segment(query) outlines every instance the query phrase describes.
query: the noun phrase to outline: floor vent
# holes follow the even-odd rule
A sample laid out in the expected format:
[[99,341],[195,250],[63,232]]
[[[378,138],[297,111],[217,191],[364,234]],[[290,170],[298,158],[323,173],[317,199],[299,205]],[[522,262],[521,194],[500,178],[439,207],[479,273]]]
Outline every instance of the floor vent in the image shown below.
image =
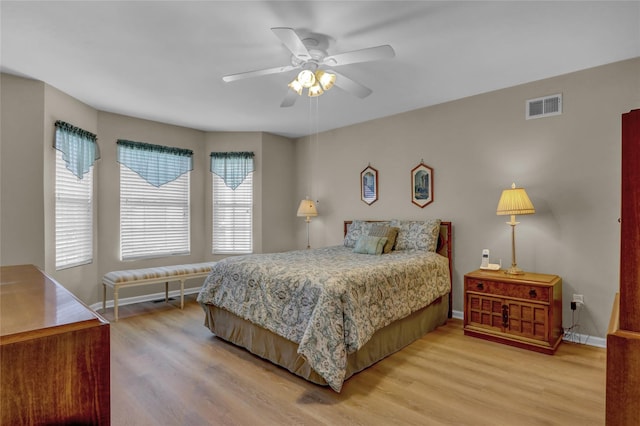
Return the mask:
[[526,119],[540,118],[562,114],[562,93],[549,96],[527,100],[526,103]]

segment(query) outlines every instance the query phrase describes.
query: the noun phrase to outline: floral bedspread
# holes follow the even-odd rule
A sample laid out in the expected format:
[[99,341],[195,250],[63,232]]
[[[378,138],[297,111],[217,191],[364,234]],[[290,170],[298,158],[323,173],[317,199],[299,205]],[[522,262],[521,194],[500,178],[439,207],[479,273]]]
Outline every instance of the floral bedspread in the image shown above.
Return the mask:
[[205,281],[198,297],[199,303],[216,305],[298,344],[298,353],[303,356],[315,371],[320,374],[335,391],[340,392],[346,371],[346,356],[364,345],[377,330],[425,306],[449,292],[450,282],[447,259],[435,253],[420,251],[397,251],[379,256],[353,253],[352,249],[341,246],[277,253],[229,257],[217,263]]

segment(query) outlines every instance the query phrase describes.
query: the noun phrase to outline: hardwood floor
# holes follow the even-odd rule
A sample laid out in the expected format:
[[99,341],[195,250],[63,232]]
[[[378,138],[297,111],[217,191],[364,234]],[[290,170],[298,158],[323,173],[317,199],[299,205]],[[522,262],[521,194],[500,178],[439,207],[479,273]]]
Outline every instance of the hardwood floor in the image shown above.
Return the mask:
[[[217,338],[203,325],[204,313],[192,295],[186,297],[184,310],[180,310],[178,300],[168,304],[151,302],[120,307],[120,321],[111,323],[111,401],[113,425],[382,425],[391,424],[436,425],[603,425],[605,410],[605,349],[563,342],[554,356],[550,356],[502,345],[463,335],[462,321],[454,319],[411,345],[348,380],[340,393],[309,383],[274,365]],[[107,310],[105,317],[112,321],[112,310]]]

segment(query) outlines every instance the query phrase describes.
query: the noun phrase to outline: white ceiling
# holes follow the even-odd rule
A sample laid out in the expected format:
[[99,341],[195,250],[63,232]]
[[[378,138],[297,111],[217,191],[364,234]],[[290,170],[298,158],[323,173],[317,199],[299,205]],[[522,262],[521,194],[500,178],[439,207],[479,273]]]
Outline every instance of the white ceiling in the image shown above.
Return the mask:
[[[97,109],[209,131],[263,131],[294,137],[344,126],[544,78],[640,56],[640,1],[505,2],[355,1],[107,1],[1,2],[1,71],[41,80]],[[290,53],[269,28],[290,26],[303,36],[312,32],[330,37],[329,55],[389,43],[396,51],[395,59],[341,66],[335,70],[373,89],[373,94],[362,100],[335,87],[317,99],[317,105],[304,95],[292,108],[279,108],[295,71],[226,83],[221,80],[223,75],[290,64]]]

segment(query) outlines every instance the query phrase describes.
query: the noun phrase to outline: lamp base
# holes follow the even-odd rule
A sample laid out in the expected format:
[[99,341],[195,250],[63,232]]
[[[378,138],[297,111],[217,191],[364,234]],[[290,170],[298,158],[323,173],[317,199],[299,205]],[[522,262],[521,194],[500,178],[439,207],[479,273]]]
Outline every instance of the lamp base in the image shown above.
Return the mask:
[[514,265],[512,265],[509,269],[505,270],[505,274],[512,275],[521,275],[526,273],[521,269]]

